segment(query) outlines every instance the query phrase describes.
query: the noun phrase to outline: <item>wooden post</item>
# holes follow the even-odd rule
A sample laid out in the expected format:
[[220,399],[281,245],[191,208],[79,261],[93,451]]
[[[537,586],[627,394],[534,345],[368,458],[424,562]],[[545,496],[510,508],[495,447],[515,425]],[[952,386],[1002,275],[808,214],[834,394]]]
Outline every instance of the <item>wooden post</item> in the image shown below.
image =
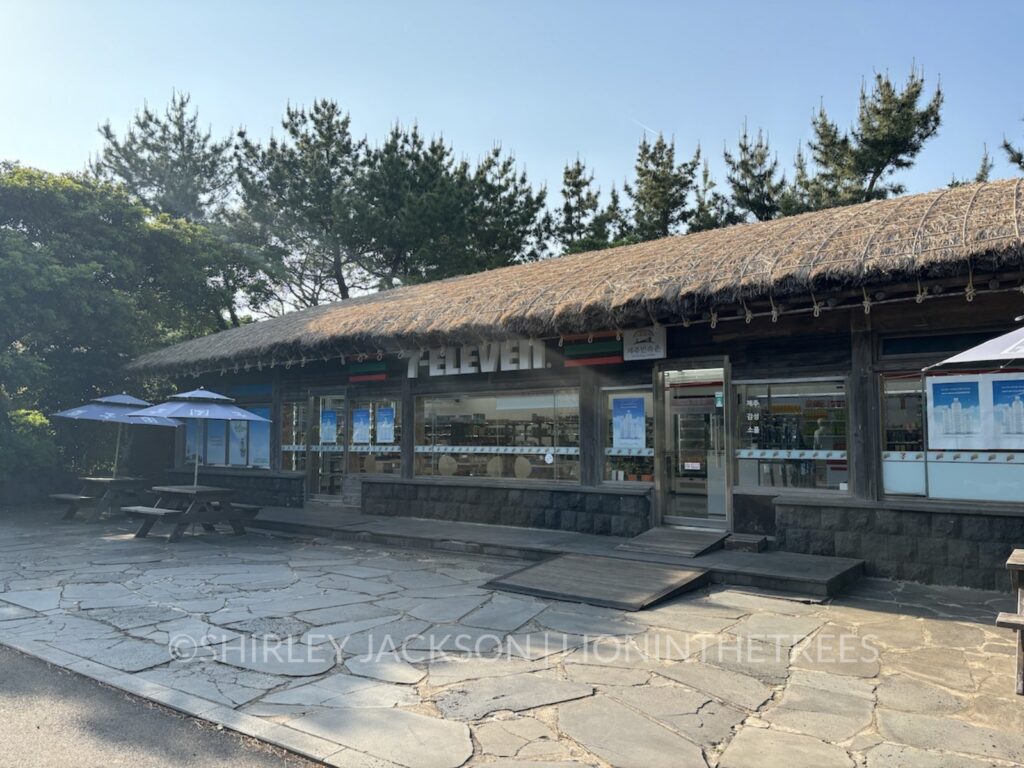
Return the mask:
[[602,407],[600,390],[597,373],[589,368],[583,366],[580,370],[579,404],[580,418],[580,479],[583,486],[599,486],[602,477],[604,455],[601,431]]
[[[1024,695],[1024,632],[1018,631],[1016,635],[1016,693],[1019,695]],[[1024,590],[1022,592],[1019,577],[1019,572],[1015,572],[1013,580],[1015,583],[1017,598],[1017,609],[1018,615],[1024,615]]]
[[412,381],[406,376],[402,378],[401,393],[401,434],[400,438],[401,464],[400,477],[404,479],[410,479],[414,478],[415,446],[417,428],[415,406],[415,398],[412,392]]
[[879,397],[873,363],[873,338],[870,325],[870,316],[854,311],[851,315],[851,367],[848,396],[848,463],[850,470],[850,491],[855,498],[874,500],[879,498],[880,485],[879,481],[880,469],[881,426],[879,411]]
[[270,468],[275,471],[281,471],[283,466],[282,449],[281,451],[283,427],[282,421],[283,415],[283,397],[280,367],[272,371],[271,394],[270,456]]

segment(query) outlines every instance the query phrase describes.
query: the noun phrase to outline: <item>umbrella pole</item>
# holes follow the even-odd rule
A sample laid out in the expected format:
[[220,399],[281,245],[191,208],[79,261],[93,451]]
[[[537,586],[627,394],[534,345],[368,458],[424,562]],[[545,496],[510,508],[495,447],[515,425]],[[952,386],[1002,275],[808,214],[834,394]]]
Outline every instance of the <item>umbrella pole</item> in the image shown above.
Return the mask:
[[198,487],[198,476],[200,456],[200,434],[201,430],[197,429],[197,433],[194,457],[194,480],[193,487]]
[[113,476],[116,480],[118,470],[121,436],[123,425],[118,424],[115,451],[115,455],[113,469]]

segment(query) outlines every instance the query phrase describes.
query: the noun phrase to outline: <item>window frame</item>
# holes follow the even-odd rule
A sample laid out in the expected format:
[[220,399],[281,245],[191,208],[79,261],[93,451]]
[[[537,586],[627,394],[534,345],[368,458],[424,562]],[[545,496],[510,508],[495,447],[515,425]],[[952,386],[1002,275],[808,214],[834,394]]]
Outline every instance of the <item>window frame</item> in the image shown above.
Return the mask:
[[[566,384],[551,384],[496,389],[469,387],[455,391],[427,391],[412,393],[414,422],[411,426],[412,457],[412,478],[418,481],[437,482],[479,483],[498,485],[521,485],[533,488],[546,484],[560,487],[583,486],[583,456],[584,448],[582,444],[583,389],[578,383]],[[436,453],[419,449],[436,447],[419,442],[419,434],[426,424],[424,403],[428,400],[448,400],[456,398],[495,398],[537,395],[549,395],[552,400],[552,413],[557,434],[558,412],[556,398],[559,393],[571,393],[576,396],[577,446],[551,445],[555,478],[519,478],[506,476],[496,477],[485,475],[444,475],[437,473],[426,474],[419,471],[421,455]],[[571,456],[577,465],[575,478],[557,478],[559,456]],[[514,451],[481,451],[473,452],[489,456],[513,455]],[[568,454],[560,453],[558,449],[576,451]]]
[[[231,463],[231,420],[194,420],[186,420],[185,432],[179,467],[194,466],[189,456],[188,443],[188,431],[193,425],[197,433],[196,438],[201,454],[200,466],[222,469],[245,469],[268,470],[272,469],[273,437],[272,421],[268,423],[268,439],[269,443],[268,462],[265,466],[251,463],[252,451],[251,429],[253,422],[245,421],[246,429],[246,463],[240,464]],[[213,463],[209,462],[209,446],[210,426],[214,424],[224,429],[224,461]],[[272,403],[239,403],[240,408],[253,411],[260,409],[268,413],[267,418],[272,419],[273,409]]]
[[[781,386],[799,384],[829,383],[842,385],[845,402],[845,457],[847,464],[847,488],[774,486],[740,484],[740,452],[753,449],[739,447],[742,412],[742,407],[735,406],[730,425],[733,443],[733,452],[732,463],[734,480],[731,487],[734,494],[745,495],[768,495],[773,496],[797,494],[810,496],[823,494],[843,498],[853,498],[853,491],[854,463],[856,458],[852,449],[851,428],[850,378],[849,371],[840,374],[797,377],[747,378],[730,381],[729,393],[737,404],[741,388],[748,386]],[[824,459],[811,459],[811,461],[827,461]]]
[[[631,488],[647,488],[654,487],[657,477],[657,444],[659,432],[656,401],[656,389],[653,383],[601,385],[597,391],[600,420],[597,451],[600,468],[598,476],[598,485]],[[609,429],[610,415],[608,401],[611,394],[616,392],[623,393],[635,393],[650,397],[651,407],[650,413],[645,413],[645,421],[650,420],[651,424],[650,433],[645,436],[651,462],[651,480],[614,479],[605,477],[608,460],[611,456],[606,452],[611,448],[610,443],[612,435]]]

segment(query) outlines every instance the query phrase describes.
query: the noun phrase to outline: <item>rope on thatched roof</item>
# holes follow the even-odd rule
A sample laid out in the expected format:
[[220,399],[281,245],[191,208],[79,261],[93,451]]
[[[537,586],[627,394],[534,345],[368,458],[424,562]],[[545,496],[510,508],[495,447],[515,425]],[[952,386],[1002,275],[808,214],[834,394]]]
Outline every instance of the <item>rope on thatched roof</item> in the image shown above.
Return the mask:
[[411,285],[290,314],[168,347],[140,357],[131,367],[141,371],[219,370],[239,363],[261,367],[286,361],[367,354],[513,337],[544,338],[661,323],[719,322],[736,317],[760,316],[757,304],[769,304],[768,317],[788,314],[801,297],[809,297],[807,311],[822,310],[823,296],[845,291],[868,297],[868,287],[907,283],[923,296],[920,283],[968,273],[972,288],[979,269],[1012,272],[1022,267],[1021,209],[1022,181],[1017,179],[955,187],[939,191],[725,228],[513,266],[426,284]]

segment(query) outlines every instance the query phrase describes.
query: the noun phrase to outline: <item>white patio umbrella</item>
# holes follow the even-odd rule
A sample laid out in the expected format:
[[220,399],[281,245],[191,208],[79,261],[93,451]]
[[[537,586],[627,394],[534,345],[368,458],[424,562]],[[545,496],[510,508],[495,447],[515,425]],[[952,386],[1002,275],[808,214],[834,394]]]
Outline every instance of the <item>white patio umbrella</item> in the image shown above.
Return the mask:
[[1018,362],[1024,362],[1024,326],[982,343],[933,365],[923,370],[960,366],[975,366],[981,364],[996,363],[1001,368],[1009,367]]
[[[233,404],[232,398],[202,388],[192,391],[178,394],[171,397],[167,402],[132,412],[128,417],[134,420],[142,420],[148,418],[192,419],[199,421],[207,420],[268,422],[269,420]],[[198,447],[195,453],[194,486],[198,486],[199,452]]]
[[117,424],[117,433],[113,471],[113,477],[117,478],[122,432],[124,425],[139,424],[157,426],[178,427],[181,423],[169,418],[157,417],[147,417],[143,419],[129,418],[129,414],[150,403],[123,393],[118,395],[111,395],[97,398],[84,405],[51,414],[55,417],[73,420],[99,421]]

